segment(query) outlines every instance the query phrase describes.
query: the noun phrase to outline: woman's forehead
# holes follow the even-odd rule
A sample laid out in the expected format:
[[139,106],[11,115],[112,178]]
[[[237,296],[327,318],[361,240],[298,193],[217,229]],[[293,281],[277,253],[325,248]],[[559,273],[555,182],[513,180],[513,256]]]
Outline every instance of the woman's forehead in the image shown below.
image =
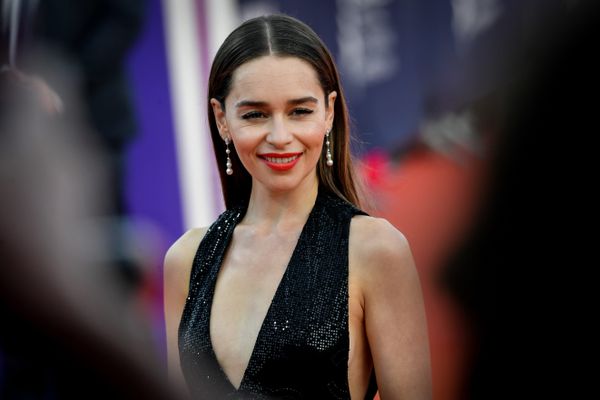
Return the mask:
[[298,98],[309,96],[323,98],[323,92],[316,72],[311,64],[297,57],[284,57],[268,55],[258,58],[245,63],[236,69],[233,75],[230,97],[236,101],[242,98],[248,98],[254,100],[268,101],[268,98],[279,98],[283,97]]

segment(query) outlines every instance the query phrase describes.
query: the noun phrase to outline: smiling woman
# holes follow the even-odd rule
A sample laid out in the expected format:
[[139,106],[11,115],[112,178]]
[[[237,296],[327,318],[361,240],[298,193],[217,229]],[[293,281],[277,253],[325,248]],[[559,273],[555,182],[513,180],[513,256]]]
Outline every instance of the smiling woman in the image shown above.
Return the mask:
[[[215,98],[210,99],[221,140],[232,140],[235,146],[236,153],[245,169],[259,185],[273,191],[281,191],[301,187],[308,190],[318,184],[315,168],[321,155],[325,135],[331,128],[334,116],[333,109],[337,93],[332,90],[326,97],[314,68],[308,63],[298,58],[273,55],[266,55],[245,63],[236,69],[233,74],[231,89],[223,104]],[[260,186],[254,185],[255,191]]]
[[165,258],[165,306],[170,376],[185,383],[194,397],[277,398],[373,398],[379,385],[381,398],[427,399],[431,396],[428,342],[420,287],[407,240],[385,220],[373,218],[361,211],[350,155],[347,110],[336,67],[326,47],[308,26],[288,16],[278,15],[250,19],[232,32],[219,49],[210,74],[208,116],[227,209],[210,227],[189,230],[172,246]]

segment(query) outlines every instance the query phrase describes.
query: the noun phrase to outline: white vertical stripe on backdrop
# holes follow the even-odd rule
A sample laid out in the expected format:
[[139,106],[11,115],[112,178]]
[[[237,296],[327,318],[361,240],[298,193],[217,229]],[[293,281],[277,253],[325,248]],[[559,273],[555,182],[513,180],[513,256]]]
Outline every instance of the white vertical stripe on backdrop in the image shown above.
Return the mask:
[[[202,44],[206,47],[202,53],[205,59],[203,64],[206,70],[205,83],[207,85],[212,62],[217,51],[225,39],[230,33],[240,23],[238,0],[197,0],[197,4],[202,4],[203,15],[198,17],[204,20],[198,23],[205,23],[205,30],[200,32],[205,32],[205,37],[201,38]],[[218,210],[224,210],[224,203],[217,171],[213,171],[215,181],[215,202]],[[226,166],[216,166],[224,168]],[[208,121],[206,125],[208,128]]]
[[241,22],[238,4],[237,0],[205,0],[208,29],[209,35],[208,39],[210,60],[208,60],[210,65],[215,54],[222,43],[232,30]]
[[196,0],[162,0],[171,92],[175,129],[179,176],[179,184],[181,193],[184,228],[189,228],[208,225],[215,219],[217,212],[215,201],[213,175],[212,170],[214,163],[214,159],[205,115],[206,105],[205,95],[206,91],[206,77],[209,73],[203,70],[202,53],[198,38]]

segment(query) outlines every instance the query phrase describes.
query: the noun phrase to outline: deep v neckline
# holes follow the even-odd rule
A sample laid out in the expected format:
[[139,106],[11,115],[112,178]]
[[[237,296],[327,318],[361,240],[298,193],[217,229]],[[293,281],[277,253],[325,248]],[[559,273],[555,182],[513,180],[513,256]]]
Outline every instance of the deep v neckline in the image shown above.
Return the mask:
[[219,362],[213,346],[211,331],[211,318],[217,279],[237,225],[243,218],[246,212],[238,213],[239,217],[235,220],[226,236],[224,244],[224,249],[217,263],[217,267],[212,279],[210,293],[210,301],[208,305],[208,314],[207,333],[209,350],[223,378],[231,387],[236,392],[242,390],[252,363],[256,356],[256,352],[257,348],[260,343],[261,336],[264,336],[263,332],[266,328],[265,324],[272,312],[273,308],[285,282],[290,272],[291,266],[297,263],[292,262],[298,257],[299,246],[306,237],[307,227],[313,218],[319,201],[319,195],[318,193],[314,204],[303,226],[300,234],[288,260],[284,273],[278,283],[270,302],[266,313],[262,321],[247,363],[238,387],[236,388]]

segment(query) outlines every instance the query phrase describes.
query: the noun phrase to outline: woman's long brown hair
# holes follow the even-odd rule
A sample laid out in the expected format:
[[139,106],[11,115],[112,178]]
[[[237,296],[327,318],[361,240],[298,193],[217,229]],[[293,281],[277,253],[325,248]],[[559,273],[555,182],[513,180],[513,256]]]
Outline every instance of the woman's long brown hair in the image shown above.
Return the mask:
[[297,57],[311,64],[317,73],[325,96],[325,104],[328,108],[328,94],[335,90],[337,96],[334,106],[334,120],[330,136],[331,148],[334,164],[330,167],[326,165],[325,146],[317,166],[317,173],[321,190],[325,189],[356,206],[361,206],[350,150],[350,131],[347,107],[337,70],[330,53],[324,44],[313,30],[301,21],[285,15],[269,15],[248,20],[233,31],[226,39],[217,52],[211,68],[208,92],[208,119],[226,207],[230,208],[236,205],[248,203],[251,190],[252,178],[239,159],[236,152],[232,149],[230,156],[234,173],[227,176],[224,167],[226,163],[225,144],[219,133],[210,101],[213,98],[218,99],[225,111],[225,99],[229,93],[233,74],[237,68],[246,62],[262,56],[271,55],[286,57]]

